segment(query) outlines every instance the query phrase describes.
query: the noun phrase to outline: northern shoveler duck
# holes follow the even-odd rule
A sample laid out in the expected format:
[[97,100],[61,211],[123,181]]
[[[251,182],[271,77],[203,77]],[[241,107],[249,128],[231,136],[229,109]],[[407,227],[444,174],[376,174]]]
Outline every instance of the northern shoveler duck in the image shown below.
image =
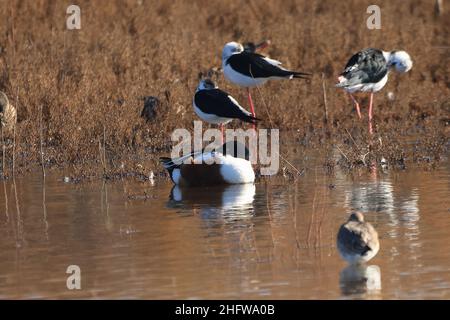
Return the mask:
[[380,91],[387,83],[389,71],[393,68],[402,73],[408,72],[412,67],[413,63],[409,54],[404,51],[394,51],[388,52],[372,48],[367,48],[353,55],[348,62],[344,70],[338,78],[339,83],[335,86],[341,88],[348,92],[356,107],[358,116],[361,120],[361,113],[359,104],[351,93],[358,92],[370,92],[369,115],[369,133],[373,134],[372,123],[373,97],[374,92]]
[[1,126],[5,128],[7,131],[12,130],[17,120],[17,112],[14,106],[10,104],[10,103],[5,93],[0,91],[0,118]]
[[364,221],[363,213],[357,212],[351,214],[347,222],[340,227],[337,237],[337,247],[339,252],[343,259],[344,259],[351,264],[357,264],[366,262],[373,258],[378,253],[380,246],[377,233],[373,226],[369,223]]
[[200,81],[199,85],[194,96],[193,105],[195,113],[204,121],[213,124],[219,124],[222,132],[222,141],[224,132],[223,125],[228,123],[234,119],[239,119],[247,123],[255,124],[258,119],[252,116],[252,114],[239,105],[239,103],[230,95],[226,92],[219,89],[213,81],[209,79],[205,79]]
[[253,183],[255,179],[255,175],[249,157],[249,150],[243,145],[235,141],[229,141],[218,148],[208,152],[204,150],[197,152],[175,159],[163,157],[159,159],[163,165],[168,171],[172,180],[176,185],[185,186],[205,186],[227,184],[234,184]]
[[247,93],[252,115],[255,116],[255,111],[249,88],[255,86],[262,84],[271,79],[278,79],[307,78],[312,74],[301,72],[291,71],[281,67],[281,62],[264,56],[251,50],[244,50],[244,46],[236,42],[229,42],[224,47],[222,53],[222,68],[226,79],[239,86],[247,88]]

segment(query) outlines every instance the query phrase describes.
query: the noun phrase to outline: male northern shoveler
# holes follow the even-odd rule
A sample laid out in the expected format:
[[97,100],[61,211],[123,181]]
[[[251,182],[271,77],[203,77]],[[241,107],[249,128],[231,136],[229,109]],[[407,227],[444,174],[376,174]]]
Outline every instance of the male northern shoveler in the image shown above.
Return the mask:
[[10,104],[9,100],[4,92],[0,91],[0,125],[6,129],[7,131],[12,130],[17,120],[17,112],[14,106]]
[[247,123],[255,124],[258,119],[252,116],[252,114],[239,105],[239,103],[229,94],[219,89],[213,81],[209,79],[205,79],[200,81],[199,85],[194,96],[193,103],[195,113],[204,121],[210,123],[220,125],[222,132],[222,140],[223,138],[223,125],[235,119],[239,119]]
[[164,157],[159,159],[163,165],[168,171],[172,180],[176,185],[185,186],[205,186],[227,184],[234,184],[253,183],[255,179],[255,175],[251,164],[249,160],[249,151],[245,146],[235,141],[229,141],[220,147],[209,152],[203,150],[199,152],[194,152],[186,156],[180,158],[174,159]]
[[355,104],[358,116],[361,120],[360,106],[351,93],[358,92],[370,92],[369,115],[369,133],[373,134],[372,123],[373,93],[381,90],[387,82],[390,69],[394,68],[399,72],[404,73],[409,71],[412,67],[413,63],[408,53],[404,51],[394,51],[388,52],[373,48],[369,48],[358,52],[351,57],[344,70],[338,78],[339,83],[335,85],[347,91]]
[[337,237],[337,247],[340,254],[345,260],[351,264],[357,264],[366,262],[373,258],[378,253],[380,246],[377,233],[373,226],[369,223],[364,221],[363,213],[357,212],[351,214],[347,222],[340,227]]
[[255,116],[255,112],[249,88],[255,86],[262,84],[271,79],[281,79],[304,78],[308,78],[309,73],[298,72],[285,69],[281,67],[281,62],[264,56],[253,51],[252,48],[245,50],[241,44],[236,42],[229,42],[224,47],[222,53],[222,67],[225,77],[231,82],[242,87],[246,87],[252,115]]

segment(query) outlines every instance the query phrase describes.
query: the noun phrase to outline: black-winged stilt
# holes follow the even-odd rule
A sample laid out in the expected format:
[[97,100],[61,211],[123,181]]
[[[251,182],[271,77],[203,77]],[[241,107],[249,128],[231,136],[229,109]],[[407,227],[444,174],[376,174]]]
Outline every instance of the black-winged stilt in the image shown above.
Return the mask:
[[195,113],[204,121],[212,124],[216,124],[220,125],[222,133],[222,143],[223,141],[224,130],[223,125],[228,123],[234,119],[238,119],[248,123],[255,124],[258,119],[239,105],[239,103],[229,94],[219,89],[213,81],[209,79],[202,79],[200,82],[193,99],[193,105]]
[[225,77],[231,82],[247,89],[248,98],[252,114],[255,116],[255,112],[253,103],[250,92],[250,87],[253,87],[262,84],[271,79],[278,79],[307,78],[311,74],[300,72],[292,71],[282,68],[280,62],[249,50],[244,50],[244,46],[239,43],[235,42],[229,42],[224,47],[222,53],[222,67]]
[[351,93],[358,92],[370,92],[369,115],[369,134],[373,133],[372,125],[373,105],[373,93],[381,90],[385,85],[388,79],[388,74],[391,68],[395,68],[399,72],[408,72],[412,67],[413,63],[408,53],[404,51],[394,51],[388,52],[373,48],[369,48],[358,52],[351,57],[344,70],[338,78],[339,83],[335,86],[342,88],[348,92],[356,107],[358,116],[361,120],[361,114],[359,104]]

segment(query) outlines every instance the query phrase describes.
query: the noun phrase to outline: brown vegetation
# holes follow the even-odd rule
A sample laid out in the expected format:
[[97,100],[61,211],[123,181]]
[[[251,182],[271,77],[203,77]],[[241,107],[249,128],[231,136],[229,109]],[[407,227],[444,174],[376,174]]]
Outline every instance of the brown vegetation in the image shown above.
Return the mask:
[[[407,74],[392,74],[387,85],[375,98],[376,141],[381,136],[383,156],[391,161],[402,159],[422,161],[424,157],[439,158],[448,146],[448,128],[450,116],[450,60],[448,11],[435,15],[434,3],[419,0],[401,1],[378,1],[382,11],[382,30],[367,30],[366,23],[368,1],[295,0],[289,1],[168,1],[120,0],[78,1],[81,11],[81,30],[66,30],[66,2],[46,0],[28,1],[0,0],[0,90],[5,91],[18,112],[18,122],[14,137],[5,137],[7,169],[9,175],[14,151],[16,171],[34,167],[41,162],[41,116],[43,158],[45,166],[72,169],[75,176],[120,175],[149,174],[150,170],[163,171],[156,161],[159,155],[168,153],[171,147],[170,134],[177,127],[192,128],[195,117],[191,104],[199,73],[221,65],[221,48],[229,40],[248,41],[271,40],[273,45],[266,50],[269,55],[282,61],[290,68],[315,73],[311,81],[280,81],[268,83],[253,94],[258,114],[263,120],[261,127],[283,128],[282,138],[289,137],[301,145],[327,148],[337,144],[348,158],[355,145],[370,145],[365,122],[356,121],[351,103],[344,93],[334,88],[335,79],[353,52],[369,46],[387,50],[402,49],[409,52],[414,61],[414,68]],[[157,96],[161,102],[154,119],[149,121],[140,117],[143,105],[142,96]],[[227,82],[221,77],[218,84],[246,105],[243,91]],[[380,158],[378,141],[374,143],[368,158]],[[324,122],[324,87],[326,92],[328,121]],[[405,136],[415,136],[415,143],[409,145]],[[387,99],[387,92],[394,92],[394,100]],[[357,164],[357,160],[348,159],[349,163]]]

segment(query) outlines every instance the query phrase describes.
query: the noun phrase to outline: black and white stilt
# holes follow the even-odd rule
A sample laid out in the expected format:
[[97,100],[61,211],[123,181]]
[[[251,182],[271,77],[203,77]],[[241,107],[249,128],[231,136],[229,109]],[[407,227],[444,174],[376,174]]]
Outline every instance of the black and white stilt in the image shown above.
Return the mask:
[[311,75],[308,73],[292,71],[281,67],[281,62],[264,56],[248,49],[244,51],[244,47],[240,43],[234,42],[229,42],[224,47],[222,53],[222,67],[225,77],[231,82],[239,86],[247,88],[247,93],[252,114],[255,116],[255,112],[253,103],[250,92],[250,88],[262,84],[271,79],[278,79],[307,78]]
[[193,105],[195,113],[204,121],[212,124],[216,124],[220,125],[222,132],[222,141],[224,133],[223,125],[229,123],[235,118],[248,123],[255,124],[258,119],[245,109],[230,95],[226,92],[219,89],[213,81],[209,79],[202,79],[200,82],[193,99]]
[[373,107],[373,93],[381,90],[387,82],[390,69],[394,68],[400,73],[408,72],[412,67],[413,63],[408,53],[404,51],[394,51],[388,52],[373,48],[369,48],[358,52],[351,57],[344,70],[338,78],[339,83],[335,86],[342,88],[348,92],[356,107],[358,116],[361,120],[360,106],[352,94],[356,92],[370,92],[369,115],[369,133],[373,133],[372,125]]

